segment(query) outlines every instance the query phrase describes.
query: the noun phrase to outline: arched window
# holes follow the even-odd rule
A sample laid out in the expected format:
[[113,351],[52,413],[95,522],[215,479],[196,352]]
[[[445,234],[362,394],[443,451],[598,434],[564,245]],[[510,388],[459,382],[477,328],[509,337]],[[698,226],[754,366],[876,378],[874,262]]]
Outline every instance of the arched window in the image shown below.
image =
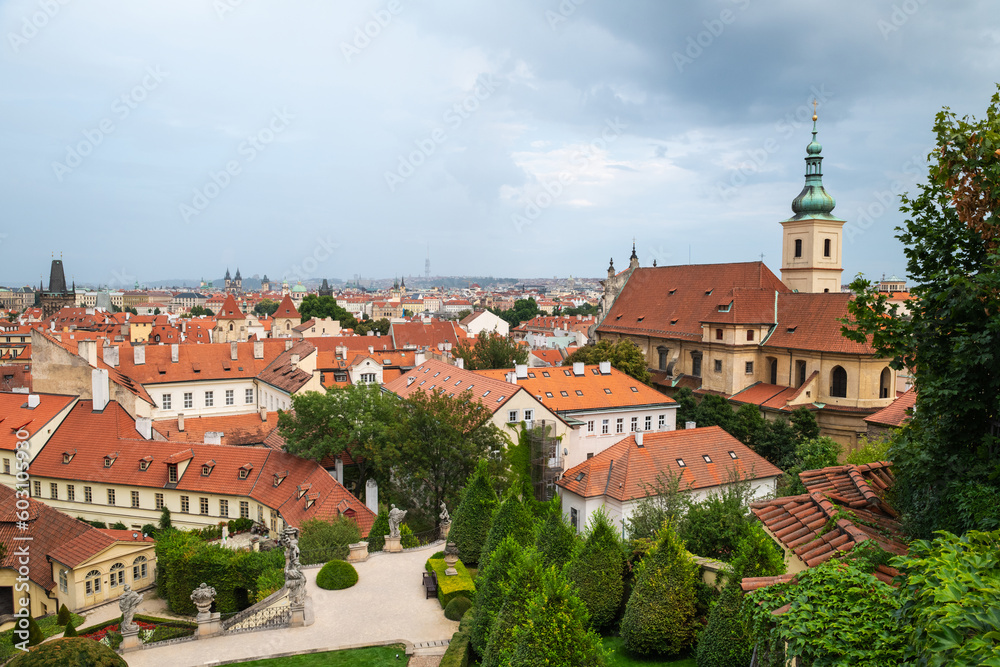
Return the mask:
[[887,367],[882,372],[880,378],[879,398],[888,398],[891,396],[892,380],[892,373],[891,369]]
[[133,581],[146,578],[148,573],[147,564],[147,557],[140,555],[133,561]]
[[234,330],[234,326],[231,322],[229,325],[229,331],[233,331]]
[[286,322],[286,331],[289,330],[290,330],[290,322]]
[[90,570],[85,577],[85,589],[86,595],[95,595],[101,591],[101,572],[98,570]]
[[842,397],[846,398],[847,394],[847,373],[842,367],[837,366],[832,370],[831,377],[831,384],[830,395],[834,397]]
[[770,384],[777,385],[778,369],[778,363],[776,358],[768,358],[769,366],[769,380]]
[[110,586],[113,588],[123,584],[124,582],[124,564],[119,562],[111,566],[110,571]]

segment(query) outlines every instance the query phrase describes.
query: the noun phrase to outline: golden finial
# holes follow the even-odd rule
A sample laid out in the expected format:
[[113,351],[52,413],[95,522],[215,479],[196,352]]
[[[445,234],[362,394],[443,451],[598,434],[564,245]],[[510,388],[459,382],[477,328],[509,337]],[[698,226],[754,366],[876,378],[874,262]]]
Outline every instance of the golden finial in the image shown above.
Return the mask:
[[817,105],[818,103],[816,99],[814,99],[813,103],[814,109],[814,113],[812,119],[813,121],[817,121],[818,119],[816,112]]

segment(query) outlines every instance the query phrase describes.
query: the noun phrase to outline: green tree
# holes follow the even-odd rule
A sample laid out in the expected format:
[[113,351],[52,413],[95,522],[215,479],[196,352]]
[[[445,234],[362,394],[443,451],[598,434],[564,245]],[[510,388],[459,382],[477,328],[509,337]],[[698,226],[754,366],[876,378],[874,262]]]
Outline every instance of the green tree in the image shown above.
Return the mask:
[[356,522],[350,518],[343,515],[331,521],[316,518],[303,521],[301,525],[301,533],[299,541],[303,564],[324,563],[333,559],[345,559],[350,551],[349,545],[361,541],[361,532]]
[[686,423],[690,421],[697,422],[697,412],[698,404],[692,390],[688,387],[683,387],[676,392],[673,398],[678,404],[676,419],[677,428],[681,429],[685,428]]
[[550,504],[548,514],[540,524],[537,533],[535,545],[541,557],[544,568],[554,565],[561,568],[571,559],[577,539],[576,533],[564,517],[561,506],[560,497],[556,496]]
[[811,411],[803,407],[800,407],[793,411],[789,419],[792,427],[795,432],[796,441],[801,442],[820,437],[820,429],[815,417]]
[[782,488],[778,490],[781,495],[795,495],[806,493],[806,489],[798,474],[807,470],[814,470],[837,465],[842,449],[840,444],[828,437],[822,436],[799,443],[795,449],[795,458],[794,465],[788,470]]
[[698,577],[699,567],[685,548],[683,542],[670,522],[665,522],[652,549],[640,563],[633,591],[627,603],[620,630],[626,647],[630,652],[642,655],[675,655],[689,648],[694,641],[696,630],[696,603],[695,582]]
[[160,315],[161,313],[160,309],[157,306],[152,313],[155,317],[155,315]]
[[279,305],[279,302],[269,299],[263,299],[256,304],[253,311],[258,317],[270,317],[275,313]]
[[524,554],[512,577],[512,581],[491,629],[488,642],[482,656],[481,667],[503,667],[509,664],[514,646],[514,631],[527,623],[529,603],[535,594],[541,589],[543,572],[546,568],[541,554],[537,550],[529,549]]
[[743,595],[740,591],[732,588],[725,588],[710,611],[706,627],[699,635],[696,650],[697,667],[747,667],[751,661],[753,648],[750,627],[742,615]]
[[727,569],[723,574],[726,586],[739,589],[741,579],[779,575],[785,572],[786,566],[783,553],[773,540],[764,530],[759,523],[751,523],[746,535],[738,543],[735,553]]
[[489,534],[493,514],[498,502],[497,496],[489,477],[488,466],[485,461],[480,461],[468,479],[461,500],[454,513],[452,526],[449,533],[449,539],[455,543],[463,563],[470,565],[476,564]]
[[329,296],[320,296],[313,294],[308,294],[303,299],[298,309],[302,323],[314,318],[331,318],[340,322],[342,328],[354,328],[358,321],[347,310],[337,305],[335,297]]
[[171,514],[169,509],[166,505],[162,509],[159,521],[159,530],[164,531],[168,530],[172,528]]
[[292,396],[292,411],[280,411],[278,423],[280,433],[285,440],[287,452],[317,461],[348,451],[358,467],[361,489],[367,479],[374,478],[381,487],[388,488],[392,467],[403,462],[398,444],[398,433],[401,414],[398,397],[390,393],[384,393],[377,384],[358,384],[345,387],[331,387],[325,393],[309,392]]
[[515,364],[526,364],[528,359],[528,350],[514,341],[509,335],[505,336],[495,331],[481,332],[476,338],[475,343],[471,345],[466,340],[452,350],[454,357],[463,359],[465,368],[469,370],[500,369],[513,368]]
[[892,358],[892,369],[912,369],[917,392],[915,413],[890,451],[896,480],[894,498],[912,533],[925,537],[942,528],[956,533],[1000,526],[1000,441],[995,434],[1000,417],[1000,252],[1000,177],[996,151],[1000,149],[1000,93],[993,96],[984,119],[958,117],[947,107],[937,114],[934,126],[937,147],[931,152],[927,182],[918,185],[916,194],[903,194],[901,209],[908,217],[896,236],[903,244],[912,283],[907,317],[869,282],[860,277],[850,285],[857,296],[849,306],[851,319],[845,323],[843,334],[853,341],[870,341],[877,353]]
[[383,551],[385,542],[385,536],[389,534],[389,527],[388,512],[387,508],[380,506],[379,512],[370,530],[367,540],[369,544],[369,552]]
[[515,301],[513,308],[508,310],[490,309],[490,311],[506,321],[511,328],[516,328],[523,322],[530,320],[541,313],[534,298],[530,297],[527,299],[519,299]]
[[356,335],[367,335],[370,331],[382,336],[389,335],[391,322],[386,318],[382,318],[378,320],[367,319],[354,325],[353,328]]
[[599,508],[592,516],[582,544],[576,551],[567,568],[566,575],[576,588],[579,597],[589,612],[591,626],[598,630],[610,626],[615,618],[621,603],[624,587],[625,556],[623,546],[617,532],[603,508]]
[[598,312],[598,309],[596,304],[585,303],[577,307],[569,307],[561,309],[561,314],[572,316],[596,316]]
[[511,537],[521,548],[533,544],[535,535],[535,523],[532,515],[518,496],[518,488],[510,490],[496,511],[492,519],[490,530],[478,560],[479,567],[484,568],[488,565],[492,554],[501,541]]
[[189,313],[192,317],[209,316],[214,316],[214,311],[209,308],[199,305],[195,305],[190,308]]
[[644,484],[645,496],[638,502],[626,524],[626,531],[630,539],[653,539],[660,531],[665,521],[670,521],[677,529],[690,504],[690,483],[684,486],[681,474],[675,474],[668,469],[658,474],[653,484]]
[[718,426],[731,433],[736,430],[736,416],[730,403],[725,397],[715,394],[708,394],[702,398],[697,411],[697,427]]
[[476,581],[476,590],[475,603],[472,609],[472,619],[469,629],[470,644],[477,655],[482,655],[486,648],[494,621],[510,588],[513,577],[523,558],[524,547],[511,535],[501,541],[492,555],[488,564],[481,568]]
[[728,562],[733,556],[740,542],[748,535],[751,525],[749,507],[753,494],[750,478],[742,476],[737,471],[730,471],[727,484],[712,492],[705,498],[697,502],[690,503],[681,523],[680,535],[691,553]]
[[738,440],[752,449],[756,448],[764,438],[768,428],[767,422],[761,413],[759,407],[749,403],[745,403],[738,409],[734,416],[730,433]]
[[758,454],[780,469],[786,470],[795,464],[796,433],[786,419],[776,419],[767,421],[767,429],[761,433],[760,440],[753,449]]
[[582,362],[586,364],[597,364],[604,361],[610,361],[612,367],[628,375],[645,384],[650,384],[650,377],[645,356],[640,348],[629,339],[621,339],[613,343],[608,340],[602,340],[593,345],[583,346],[564,359],[563,366],[570,366],[576,362]]
[[537,665],[547,665],[551,667],[596,667],[606,664],[606,658],[599,635],[592,631],[588,631],[588,616],[585,606],[574,593],[572,586],[558,570],[551,568],[543,573],[541,589],[534,594],[529,603],[527,611],[527,622],[515,630],[513,638],[514,647],[509,664],[513,667],[533,667]]

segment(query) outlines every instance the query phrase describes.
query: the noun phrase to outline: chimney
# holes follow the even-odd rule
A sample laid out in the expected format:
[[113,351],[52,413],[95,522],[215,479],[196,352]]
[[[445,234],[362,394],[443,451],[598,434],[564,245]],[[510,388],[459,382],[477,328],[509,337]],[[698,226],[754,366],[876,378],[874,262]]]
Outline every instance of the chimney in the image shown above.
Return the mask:
[[373,331],[368,331],[367,334],[367,336],[374,336],[375,334],[375,332]]
[[635,442],[638,447],[644,447],[643,438],[643,431],[635,431]]
[[582,362],[573,362],[573,372],[574,376],[583,376],[585,373],[585,364]]
[[133,347],[133,361],[134,365],[144,365],[145,361],[145,345],[138,345]]
[[426,355],[423,351],[419,351],[414,353],[414,366],[418,366],[424,363],[426,359]]
[[180,412],[177,416],[178,422],[178,431],[182,432],[185,430],[184,425],[184,414]]
[[231,360],[235,361],[238,360],[238,343],[234,341],[230,343],[230,350]]
[[285,340],[285,351],[290,350],[293,344],[293,341],[289,339]]
[[267,412],[266,407],[261,406],[259,410],[260,418],[262,422],[266,422],[267,420]]
[[102,411],[107,405],[109,401],[109,394],[108,371],[103,369],[95,369],[92,369],[92,391],[93,409],[96,413]]
[[413,376],[409,376],[407,379],[407,384],[406,386],[408,387],[417,379]]
[[171,363],[178,363],[179,359],[179,345],[175,343],[176,344],[171,344]]
[[686,421],[685,424],[685,428],[686,430],[691,429],[695,429],[696,427],[696,422],[694,421]]
[[294,354],[290,355],[290,364],[292,368],[297,368],[300,358],[301,357],[297,354]]
[[369,355],[374,353],[374,346],[368,346]]
[[151,418],[145,417],[137,417],[135,424],[136,431],[146,440],[152,440],[152,435]]
[[103,348],[103,359],[106,364],[113,367],[118,367],[119,363],[119,347],[108,345]]
[[33,409],[37,407],[40,403],[40,396],[36,394],[29,394],[27,404],[28,409]]
[[254,359],[263,359],[264,354],[263,349],[263,342],[258,340],[254,342],[253,347],[253,351]]
[[456,362],[456,366],[460,369],[464,369],[464,359],[462,358],[457,358]]
[[527,364],[516,364],[514,369],[516,374],[517,379],[527,379],[527,371],[528,367]]
[[221,445],[221,439],[223,435],[223,432],[214,431],[205,432],[204,439],[204,444],[209,445]]
[[516,372],[512,371],[506,373],[506,381],[511,384],[517,384],[517,377]]
[[599,362],[599,366],[600,374],[607,375],[611,373],[611,365],[610,361],[603,361]]
[[78,353],[80,357],[87,361],[89,365],[96,366],[97,358],[97,345],[95,340],[80,340],[78,343]]

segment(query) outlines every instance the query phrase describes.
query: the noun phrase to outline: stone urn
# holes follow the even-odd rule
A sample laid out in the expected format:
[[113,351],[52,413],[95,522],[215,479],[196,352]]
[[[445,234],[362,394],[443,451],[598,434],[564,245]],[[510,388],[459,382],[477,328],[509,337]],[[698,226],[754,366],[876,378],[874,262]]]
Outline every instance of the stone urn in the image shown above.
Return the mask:
[[449,576],[454,576],[458,574],[457,570],[455,566],[459,559],[458,549],[454,542],[448,542],[445,549],[444,558],[447,568],[446,566],[445,574]]
[[216,589],[203,583],[191,593],[190,598],[195,605],[198,611],[197,619],[201,620],[210,618],[210,610],[211,606],[216,596]]

